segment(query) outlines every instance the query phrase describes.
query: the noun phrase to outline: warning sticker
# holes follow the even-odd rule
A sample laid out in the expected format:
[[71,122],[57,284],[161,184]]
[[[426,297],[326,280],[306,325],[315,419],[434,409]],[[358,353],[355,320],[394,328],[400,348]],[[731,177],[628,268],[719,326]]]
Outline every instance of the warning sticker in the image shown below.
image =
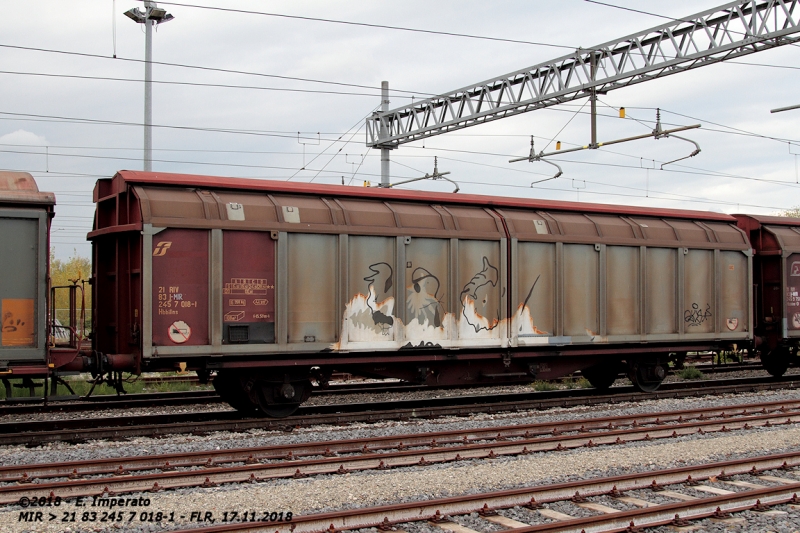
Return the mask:
[[191,329],[187,323],[183,321],[175,321],[169,326],[168,335],[172,342],[180,344],[185,343],[191,336]]
[[34,299],[3,299],[1,312],[2,316],[2,339],[0,343],[3,346],[26,347],[31,347],[35,346],[34,317]]

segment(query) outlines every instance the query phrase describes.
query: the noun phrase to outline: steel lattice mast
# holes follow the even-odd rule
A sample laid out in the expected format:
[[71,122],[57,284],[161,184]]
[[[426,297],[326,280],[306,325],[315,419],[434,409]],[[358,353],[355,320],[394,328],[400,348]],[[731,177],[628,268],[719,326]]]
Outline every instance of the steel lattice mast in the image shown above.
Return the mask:
[[800,41],[800,36],[791,36],[800,31],[800,0],[740,0],[587,49],[580,49],[569,55],[392,110],[376,112],[366,120],[367,145],[374,148],[390,149],[409,142],[590,96],[594,92],[600,93]]

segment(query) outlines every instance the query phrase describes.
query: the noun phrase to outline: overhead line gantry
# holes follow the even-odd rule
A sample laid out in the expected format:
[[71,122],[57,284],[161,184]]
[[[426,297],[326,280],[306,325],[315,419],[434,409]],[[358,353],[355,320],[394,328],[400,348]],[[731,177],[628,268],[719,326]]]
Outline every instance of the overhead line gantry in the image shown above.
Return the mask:
[[[800,13],[799,0],[738,0],[588,49],[579,49],[565,56],[394,109],[377,111],[366,120],[367,146],[382,149],[385,161],[382,165],[382,186],[389,186],[388,151],[402,144],[587,97],[593,98],[609,91],[800,41]],[[596,129],[593,121],[591,147],[597,148]]]

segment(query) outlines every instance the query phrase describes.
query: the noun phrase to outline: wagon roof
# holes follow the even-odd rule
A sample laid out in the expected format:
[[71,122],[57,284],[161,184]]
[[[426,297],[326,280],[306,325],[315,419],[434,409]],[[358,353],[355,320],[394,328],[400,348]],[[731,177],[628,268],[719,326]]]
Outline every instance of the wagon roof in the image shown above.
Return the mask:
[[[128,184],[136,184],[207,188],[280,193],[319,195],[372,199],[409,201],[444,204],[476,205],[498,207],[615,214],[718,221],[735,223],[736,219],[730,215],[714,212],[587,203],[465,194],[442,193],[423,191],[319,184],[260,179],[205,176],[201,175],[120,170],[115,176],[115,180],[119,179]],[[119,182],[117,192],[122,192],[125,186]],[[96,195],[95,202],[99,200]]]
[[776,216],[759,215],[743,214],[735,214],[732,215],[738,219],[750,219],[762,225],[777,225],[800,226],[800,218]]
[[55,205],[55,195],[50,192],[40,192],[35,180],[32,175],[26,172],[20,172],[0,171],[0,204],[30,204],[51,205]]

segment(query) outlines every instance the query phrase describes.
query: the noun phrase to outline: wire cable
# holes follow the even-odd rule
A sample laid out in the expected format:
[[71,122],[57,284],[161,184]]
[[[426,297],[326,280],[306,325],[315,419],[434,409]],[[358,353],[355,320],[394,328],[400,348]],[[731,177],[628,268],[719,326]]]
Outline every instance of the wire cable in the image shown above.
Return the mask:
[[[219,88],[257,90],[336,95],[357,96],[375,98],[380,98],[380,93],[363,93],[336,91],[307,89],[273,87],[208,83],[155,80],[151,80],[153,84]],[[71,79],[99,81],[113,81],[122,82],[145,83],[145,79],[129,78],[121,78],[102,76],[79,75],[46,73],[11,71],[0,71],[0,74]],[[404,98],[411,99],[413,96],[398,95],[394,95],[394,98]]]
[[[151,61],[152,65],[164,66],[223,73],[245,75],[293,81],[324,84],[355,88],[380,90],[382,87],[307,78],[261,73],[256,72],[178,63],[155,61]],[[0,48],[13,49],[91,58],[105,59],[123,62],[140,63],[145,63],[145,60],[132,58],[118,57],[110,57],[106,55],[80,52],[5,44],[0,44]],[[391,88],[389,93],[406,93],[416,95],[424,95],[433,96],[433,93],[428,93]]]
[[266,12],[210,6],[204,6],[184,3],[161,1],[161,5],[167,5],[241,14],[255,15],[335,24],[401,31],[474,39],[519,44],[574,50],[576,47],[572,46],[495,37],[470,34],[413,28],[380,24],[366,23],[333,19]]

